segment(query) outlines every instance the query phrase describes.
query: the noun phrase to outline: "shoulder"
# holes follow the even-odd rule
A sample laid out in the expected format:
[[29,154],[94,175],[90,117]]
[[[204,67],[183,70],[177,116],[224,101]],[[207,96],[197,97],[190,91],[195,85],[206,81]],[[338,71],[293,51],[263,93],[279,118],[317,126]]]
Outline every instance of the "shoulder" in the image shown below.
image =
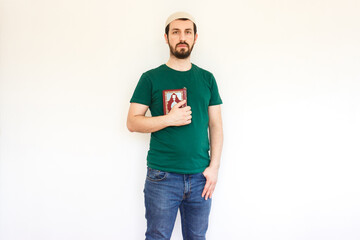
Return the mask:
[[199,72],[197,73],[201,73],[207,75],[211,75],[213,74],[209,71],[201,67],[200,67],[197,65],[193,63],[192,64],[192,65],[194,69],[194,71]]
[[205,69],[198,66],[194,64],[193,63],[194,73],[199,76],[200,76],[206,81],[211,84],[215,79],[213,73],[208,70]]
[[198,66],[194,64],[193,63],[194,72],[195,72],[200,75],[201,75],[207,79],[210,79],[214,77],[212,72],[210,72],[210,71]]
[[143,77],[145,77],[149,79],[151,79],[156,76],[158,76],[158,75],[163,73],[165,69],[164,64],[163,64],[159,66],[146,71],[146,72],[143,73]]

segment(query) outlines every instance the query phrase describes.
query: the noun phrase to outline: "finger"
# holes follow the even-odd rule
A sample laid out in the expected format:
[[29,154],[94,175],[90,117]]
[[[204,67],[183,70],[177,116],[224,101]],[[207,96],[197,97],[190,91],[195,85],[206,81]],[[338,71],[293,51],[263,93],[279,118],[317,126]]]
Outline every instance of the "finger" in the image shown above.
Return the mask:
[[211,192],[209,196],[209,198],[212,198],[213,192],[214,194],[215,187],[216,186],[212,187]]
[[211,193],[212,186],[210,186],[206,194],[205,199],[205,200],[209,200],[208,199]]
[[185,104],[186,102],[186,100],[183,100],[181,101],[175,105],[174,104],[174,109],[175,107],[178,108]]
[[208,192],[207,190],[206,193],[204,195],[204,199],[207,200],[207,196]]
[[204,189],[202,193],[202,197],[204,197],[206,194],[210,186],[210,184],[207,180],[207,184],[206,182]]

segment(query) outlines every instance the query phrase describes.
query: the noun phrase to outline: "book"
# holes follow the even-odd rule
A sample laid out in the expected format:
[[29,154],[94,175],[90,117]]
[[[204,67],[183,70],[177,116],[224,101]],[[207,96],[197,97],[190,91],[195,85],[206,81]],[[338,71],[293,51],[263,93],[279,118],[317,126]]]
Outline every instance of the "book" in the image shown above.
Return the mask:
[[[174,105],[183,100],[187,100],[187,91],[186,87],[185,87],[181,89],[177,89],[163,90],[163,103],[164,115],[167,115],[170,111]],[[187,101],[185,104],[180,107],[183,107],[187,106]]]

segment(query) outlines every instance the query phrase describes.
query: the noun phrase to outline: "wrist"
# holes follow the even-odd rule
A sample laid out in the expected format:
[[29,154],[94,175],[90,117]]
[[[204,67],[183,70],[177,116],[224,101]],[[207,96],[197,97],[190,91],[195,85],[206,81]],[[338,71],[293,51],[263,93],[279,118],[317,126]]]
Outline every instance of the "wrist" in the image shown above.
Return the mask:
[[170,119],[169,114],[163,116],[165,127],[167,127],[171,126],[171,117]]
[[211,161],[209,167],[210,168],[215,170],[219,170],[220,166],[220,164],[216,163],[215,163]]

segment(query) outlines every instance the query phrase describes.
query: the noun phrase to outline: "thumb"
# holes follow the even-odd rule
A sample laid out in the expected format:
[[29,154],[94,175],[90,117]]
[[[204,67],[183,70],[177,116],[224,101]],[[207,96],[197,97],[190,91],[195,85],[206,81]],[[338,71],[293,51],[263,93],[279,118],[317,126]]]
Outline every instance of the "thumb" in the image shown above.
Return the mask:
[[178,108],[185,104],[186,102],[186,100],[183,100],[181,101],[175,105],[174,106],[173,108]]

